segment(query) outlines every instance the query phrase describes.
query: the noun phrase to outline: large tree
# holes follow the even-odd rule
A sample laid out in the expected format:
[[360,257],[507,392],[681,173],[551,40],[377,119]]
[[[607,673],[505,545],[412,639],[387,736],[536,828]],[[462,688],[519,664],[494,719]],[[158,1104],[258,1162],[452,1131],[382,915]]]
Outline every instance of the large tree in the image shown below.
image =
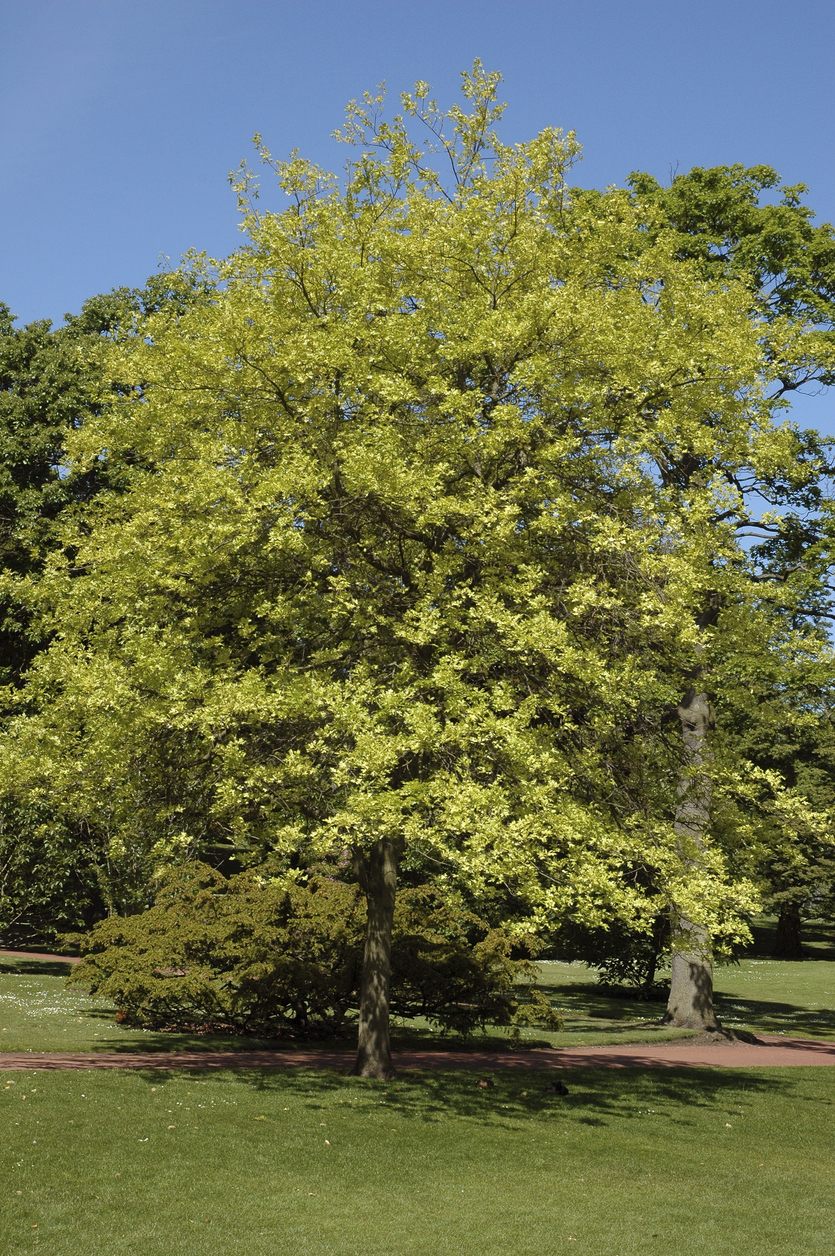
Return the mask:
[[[351,106],[343,138],[356,146],[343,183],[299,159],[278,163],[260,146],[290,204],[283,212],[262,212],[251,173],[239,177],[248,242],[226,262],[194,267],[215,294],[175,320],[157,315],[114,347],[110,375],[136,385],[72,440],[71,464],[79,472],[115,458],[123,478],[118,492],[99,494],[39,578],[19,589],[53,640],[29,670],[23,709],[3,742],[3,788],[9,795],[48,796],[107,835],[113,851],[140,851],[153,862],[223,843],[245,860],[271,848],[298,862],[348,851],[369,904],[356,1070],[389,1077],[388,980],[396,876],[405,852],[485,896],[499,891],[530,924],[570,915],[590,926],[652,923],[640,877],[650,877],[679,921],[696,923],[699,947],[734,933],[751,896],[742,877],[732,884],[704,813],[705,753],[695,737],[683,787],[678,746],[668,733],[682,675],[714,658],[720,615],[723,639],[756,651],[766,620],[748,612],[750,584],[724,503],[741,468],[791,466],[797,441],[771,424],[761,386],[770,366],[745,283],[680,256],[672,232],[647,228],[647,201],[617,190],[597,197],[569,193],[565,176],[578,149],[574,138],[549,129],[527,144],[506,146],[495,136],[497,79],[477,66],[463,81],[470,108],[440,113],[422,84],[403,99],[404,116],[386,122],[379,97]],[[684,485],[667,469],[700,458]],[[429,143],[415,145],[406,121],[424,125]]]

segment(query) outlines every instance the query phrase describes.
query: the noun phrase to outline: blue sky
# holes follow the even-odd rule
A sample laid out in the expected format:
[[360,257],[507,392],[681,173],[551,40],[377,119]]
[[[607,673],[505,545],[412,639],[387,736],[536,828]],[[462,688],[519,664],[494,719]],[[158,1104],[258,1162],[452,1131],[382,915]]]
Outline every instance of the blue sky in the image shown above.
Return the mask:
[[[385,79],[393,96],[420,78],[430,81],[442,103],[456,98],[460,73],[477,57],[504,74],[505,139],[526,139],[548,124],[576,130],[585,154],[575,180],[588,186],[623,182],[632,169],[645,169],[665,181],[675,169],[734,162],[772,164],[789,183],[803,181],[820,220],[835,221],[835,4],[830,0],[458,0],[387,1],[309,0],[306,5],[277,0],[0,0],[0,296],[23,321],[75,312],[86,297],[122,284],[141,284],[165,256],[175,261],[189,247],[224,256],[239,243],[235,201],[225,177],[249,153],[256,129],[277,156],[294,148],[331,169],[342,164],[343,152],[330,138],[348,100]],[[797,417],[835,434],[835,397],[803,400]]]

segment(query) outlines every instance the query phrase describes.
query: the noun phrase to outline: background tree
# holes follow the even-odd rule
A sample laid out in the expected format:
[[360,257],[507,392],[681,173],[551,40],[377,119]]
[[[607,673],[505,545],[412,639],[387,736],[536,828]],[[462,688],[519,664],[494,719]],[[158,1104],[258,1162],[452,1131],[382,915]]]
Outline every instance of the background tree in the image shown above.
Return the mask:
[[[716,491],[714,516],[702,519],[715,552],[706,558],[716,577],[706,581],[695,621],[703,638],[681,683],[684,695],[678,706],[684,744],[678,823],[683,837],[701,846],[710,829],[715,757],[712,734],[718,700],[732,660],[750,672],[752,655],[748,643],[739,643],[737,604],[764,608],[762,646],[786,660],[784,626],[789,621],[801,635],[810,627],[824,659],[830,655],[815,626],[832,617],[828,576],[832,563],[831,503],[826,491],[828,445],[815,433],[783,422],[776,445],[774,427],[764,418],[748,432],[747,447],[728,448],[726,416],[720,412],[704,416],[702,429],[660,438],[650,452],[671,495],[681,503],[713,482]],[[762,202],[781,182],[771,167],[694,169],[663,188],[648,174],[634,174],[630,180],[637,203],[645,208],[648,240],[668,239],[677,257],[695,264],[706,280],[742,283],[749,292],[749,316],[762,344],[767,413],[780,420],[789,393],[809,385],[829,385],[835,378],[835,235],[829,223],[814,227],[812,211],[801,203],[804,185],[783,189],[777,205]],[[674,911],[671,995],[666,1016],[671,1023],[714,1028],[711,962],[705,927]],[[722,536],[727,528],[760,543],[732,557]],[[779,607],[778,626],[769,640],[768,624]]]
[[[86,301],[79,315],[66,317],[66,325],[54,330],[47,320],[19,328],[7,306],[0,305],[0,570],[0,683],[15,691],[47,638],[18,591],[21,580],[37,578],[48,555],[63,544],[61,527],[68,514],[79,519],[94,496],[105,488],[116,493],[123,481],[110,459],[102,458],[82,469],[66,461],[67,437],[124,393],[124,386],[108,377],[101,351],[105,343],[139,334],[138,328],[148,315],[175,317],[204,294],[192,278],[177,274],[151,276],[143,290],[121,289]],[[81,816],[70,822],[61,819],[50,801],[34,798],[0,803],[0,929],[7,941],[36,941],[95,918],[102,911],[116,906],[106,846]]]

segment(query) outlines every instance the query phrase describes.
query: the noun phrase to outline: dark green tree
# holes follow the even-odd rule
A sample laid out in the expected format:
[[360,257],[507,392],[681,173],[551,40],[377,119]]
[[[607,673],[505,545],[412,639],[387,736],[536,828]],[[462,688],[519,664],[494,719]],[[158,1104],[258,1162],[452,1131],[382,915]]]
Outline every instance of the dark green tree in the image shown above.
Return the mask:
[[[65,459],[66,437],[125,393],[126,387],[108,376],[101,351],[106,343],[142,334],[143,321],[150,315],[177,317],[208,294],[204,283],[177,272],[152,276],[142,289],[122,288],[87,300],[78,315],[67,315],[65,325],[56,329],[46,319],[19,328],[8,306],[0,304],[0,685],[16,690],[47,638],[18,594],[20,578],[37,575],[48,555],[60,544],[59,523],[70,512],[81,513],[103,488],[118,492],[125,470],[104,459],[82,470],[69,465]],[[11,799],[0,804],[0,931],[7,940],[21,942],[52,936],[123,904],[113,902],[112,881],[103,835],[90,830],[83,821],[67,825],[42,803]]]

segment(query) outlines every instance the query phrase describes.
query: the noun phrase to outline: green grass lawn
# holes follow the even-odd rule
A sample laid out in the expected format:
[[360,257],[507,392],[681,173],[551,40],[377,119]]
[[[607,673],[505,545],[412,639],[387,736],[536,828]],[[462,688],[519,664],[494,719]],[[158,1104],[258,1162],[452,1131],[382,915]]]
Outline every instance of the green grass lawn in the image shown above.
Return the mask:
[[[718,1070],[576,1070],[567,1075],[568,1098],[546,1095],[547,1072],[494,1073],[495,1087],[479,1090],[472,1072],[407,1074],[390,1086],[312,1070],[41,1072],[32,1070],[0,1073],[0,1253],[60,1256],[168,1256],[306,1256],[540,1256],[556,1252],[601,1256],[701,1256],[727,1250],[738,1256],[824,1256],[835,1230],[835,1071],[826,1068]],[[0,1050],[135,1050],[260,1045],[252,1040],[157,1034],[116,1025],[111,1007],[64,988],[64,966],[8,959],[0,965]],[[719,1007],[728,1021],[744,1028],[833,1037],[835,958],[826,934],[802,964],[769,960],[762,945],[737,965],[716,971]],[[661,1006],[603,995],[583,965],[542,965],[542,983],[566,1017],[565,1033],[532,1037],[574,1044],[652,1037]],[[427,1041],[425,1027],[410,1025],[399,1030],[402,1041]],[[493,1035],[472,1045],[494,1045],[502,1039]]]
[[726,1251],[743,1256],[823,1256],[835,1231],[835,1078],[829,1069],[743,1070],[578,1070],[568,1075],[569,1097],[548,1096],[543,1072],[496,1073],[494,1089],[478,1090],[473,1073],[407,1075],[390,1086],[314,1071],[157,1072],[21,1072],[0,1074],[2,1100],[0,1248],[5,1255],[93,1256],[280,1254],[325,1256],[541,1256],[555,1252],[592,1256],[697,1255]]

